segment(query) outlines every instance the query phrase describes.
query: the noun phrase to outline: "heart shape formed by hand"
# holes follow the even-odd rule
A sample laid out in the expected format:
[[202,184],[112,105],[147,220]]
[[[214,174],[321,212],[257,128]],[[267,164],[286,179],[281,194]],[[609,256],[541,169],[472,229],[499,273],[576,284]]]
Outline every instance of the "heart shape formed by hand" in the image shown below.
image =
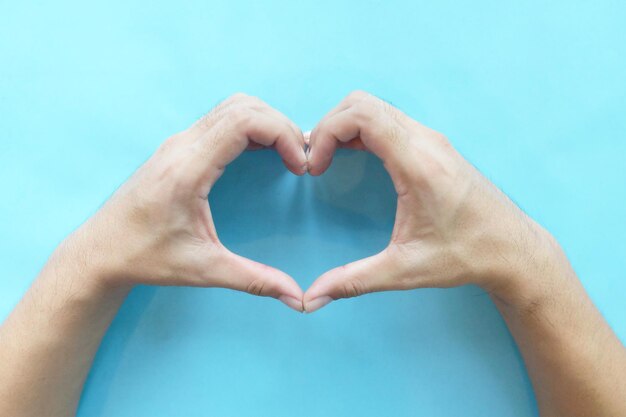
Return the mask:
[[[367,93],[355,92],[348,96],[319,122],[313,131],[302,135],[306,152],[306,173],[318,177],[328,169],[337,149],[342,148],[370,151],[381,160],[391,179],[398,197],[395,222],[388,246],[376,254],[331,270],[321,275],[299,299],[294,292],[275,296],[298,311],[314,312],[335,299],[359,296],[368,292],[426,287],[445,287],[459,285],[474,279],[465,259],[459,255],[456,233],[460,242],[464,238],[458,224],[467,220],[474,222],[476,217],[474,210],[464,206],[467,199],[463,199],[471,188],[476,186],[476,171],[450,145],[444,136],[418,123],[387,103]],[[290,151],[286,145],[278,140],[274,146],[289,169],[300,176],[303,172],[298,170],[297,151]],[[295,282],[290,277],[282,280],[281,288],[286,292]],[[484,194],[502,200],[489,188]],[[293,131],[300,131],[291,125]]]
[[[474,247],[475,237],[492,224],[490,215],[511,218],[511,203],[455,151],[444,136],[420,124],[389,104],[367,93],[355,91],[325,116],[310,133],[305,134],[286,116],[254,97],[236,95],[220,104],[190,128],[168,139],[148,162],[123,186],[97,215],[102,221],[93,220],[108,238],[101,244],[109,246],[111,241],[126,242],[110,255],[115,261],[106,274],[117,285],[125,281],[161,285],[183,285],[228,288],[276,298],[298,311],[313,312],[335,299],[358,296],[368,292],[426,287],[444,287],[478,282],[478,278],[494,274],[493,267],[476,261],[486,257]],[[274,148],[293,174],[318,176],[327,171],[338,148],[366,150],[378,157],[389,174],[397,196],[395,223],[387,246],[376,254],[329,271],[320,276],[305,293],[290,276],[279,270],[237,255],[225,248],[218,238],[207,196],[226,167],[245,149]],[[112,233],[109,226],[113,221],[121,225]]]
[[303,289],[311,284],[317,272],[369,255],[383,249],[389,241],[393,224],[396,201],[396,195],[389,177],[381,163],[374,157],[363,152],[339,150],[328,171],[319,177],[287,175],[274,152],[245,153],[230,165],[212,190],[209,199],[217,231],[224,245],[239,254],[263,263],[279,267],[290,274]]

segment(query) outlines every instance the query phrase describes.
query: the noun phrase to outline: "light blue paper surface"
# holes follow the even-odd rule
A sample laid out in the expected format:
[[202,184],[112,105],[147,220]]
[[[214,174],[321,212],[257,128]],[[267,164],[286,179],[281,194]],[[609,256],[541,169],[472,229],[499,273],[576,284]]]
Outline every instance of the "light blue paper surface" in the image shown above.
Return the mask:
[[[222,99],[239,90],[259,96],[286,114],[307,131],[351,89],[364,89],[387,99],[423,123],[445,133],[459,150],[562,242],[589,293],[623,341],[626,337],[624,297],[626,290],[626,163],[626,3],[618,1],[430,2],[422,1],[184,2],[115,0],[104,2],[0,2],[0,290],[0,318],[8,314],[59,241],[89,216],[168,136],[184,128]],[[489,298],[477,287],[385,293],[336,302],[310,316],[298,315],[275,301],[219,289],[138,288],[132,292],[106,336],[88,380],[79,410],[80,417],[171,416],[304,416],[537,416],[533,393],[515,345]],[[389,239],[395,208],[393,187],[381,164],[369,154],[340,152],[328,173],[318,178],[292,176],[273,152],[248,153],[230,166],[210,196],[219,235],[231,250],[290,272],[305,290],[323,271],[381,250]]]

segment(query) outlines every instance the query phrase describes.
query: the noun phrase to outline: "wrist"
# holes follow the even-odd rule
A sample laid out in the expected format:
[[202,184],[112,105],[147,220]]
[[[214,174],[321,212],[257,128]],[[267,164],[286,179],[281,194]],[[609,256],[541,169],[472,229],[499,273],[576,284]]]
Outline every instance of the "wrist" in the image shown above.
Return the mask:
[[555,290],[566,288],[568,280],[577,279],[561,247],[552,235],[531,219],[526,217],[521,225],[522,231],[506,234],[493,244],[493,249],[488,257],[490,261],[487,267],[483,272],[483,278],[479,284],[499,305],[508,307],[518,311],[523,311],[536,308],[555,296]]
[[97,233],[90,230],[90,224],[85,224],[65,239],[53,253],[44,269],[44,273],[49,271],[59,279],[66,280],[73,280],[79,290],[86,296],[105,296],[110,293],[128,293],[133,285],[117,279],[117,269],[110,255],[111,251],[106,249],[96,238]]

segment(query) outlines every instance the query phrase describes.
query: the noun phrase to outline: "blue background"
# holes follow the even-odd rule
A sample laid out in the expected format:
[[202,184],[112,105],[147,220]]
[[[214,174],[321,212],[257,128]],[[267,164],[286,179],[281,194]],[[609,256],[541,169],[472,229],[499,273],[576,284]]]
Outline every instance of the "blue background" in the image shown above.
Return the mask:
[[[446,133],[462,153],[562,242],[589,293],[623,341],[626,337],[624,305],[626,258],[626,163],[626,2],[617,1],[317,1],[227,2],[177,1],[40,2],[0,0],[0,267],[0,319],[12,309],[56,245],[95,210],[166,137],[186,127],[222,99],[239,90],[260,96],[308,130],[349,91],[362,88],[385,98],[425,124]],[[80,405],[80,416],[461,416],[537,416],[535,400],[519,354],[501,318],[487,296],[476,287],[384,293],[337,302],[311,316],[298,315],[275,301],[219,289],[141,288],[134,290],[115,320],[97,356]],[[286,270],[305,288],[324,270],[376,252],[387,244],[396,207],[390,180],[375,157],[347,151],[338,155],[330,171],[319,179],[289,175],[273,152],[248,153],[231,165],[210,196],[221,239],[234,251]]]

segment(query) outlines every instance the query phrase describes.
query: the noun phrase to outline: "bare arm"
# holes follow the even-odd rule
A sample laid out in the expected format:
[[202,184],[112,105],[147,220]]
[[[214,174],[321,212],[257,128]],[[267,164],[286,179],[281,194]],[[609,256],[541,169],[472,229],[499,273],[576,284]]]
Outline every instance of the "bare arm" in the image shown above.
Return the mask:
[[533,383],[539,407],[543,416],[626,416],[626,350],[589,298],[559,246],[550,236],[545,236],[543,242],[536,242],[536,247],[527,250],[527,263],[518,266],[507,275],[511,282],[522,283],[491,293],[492,298],[505,319],[522,353]]
[[171,137],[114,195],[101,209],[58,248],[25,296],[0,328],[0,416],[23,417],[74,416],[84,381],[102,337],[128,292],[135,284],[180,285],[229,288],[276,298],[298,311],[302,310],[302,291],[291,277],[275,269],[241,257],[227,250],[219,241],[212,221],[207,195],[227,164],[248,147],[275,147],[291,171],[301,176],[307,168],[302,134],[286,117],[257,99],[236,94],[187,130]]
[[97,269],[85,264],[83,260],[99,254],[88,253],[77,244],[67,242],[57,250],[27,293],[0,329],[0,362],[2,366],[2,376],[0,380],[0,415],[21,417],[60,416],[69,416],[74,414],[84,381],[96,351],[105,332],[131,287],[124,286],[107,288],[98,284],[102,277]]
[[502,193],[456,152],[444,136],[416,122],[394,107],[367,93],[355,91],[319,122],[310,137],[309,173],[319,175],[327,169],[337,147],[369,150],[381,158],[391,176],[398,195],[396,220],[389,247],[374,256],[331,270],[317,279],[304,295],[305,310],[311,312],[336,299],[357,296],[373,291],[400,290],[428,287],[449,287],[467,284],[478,284],[491,295],[504,317],[524,356],[542,415],[566,417],[587,416],[591,417],[626,416],[626,350],[593,305],[557,243],[548,233],[520,210]]

